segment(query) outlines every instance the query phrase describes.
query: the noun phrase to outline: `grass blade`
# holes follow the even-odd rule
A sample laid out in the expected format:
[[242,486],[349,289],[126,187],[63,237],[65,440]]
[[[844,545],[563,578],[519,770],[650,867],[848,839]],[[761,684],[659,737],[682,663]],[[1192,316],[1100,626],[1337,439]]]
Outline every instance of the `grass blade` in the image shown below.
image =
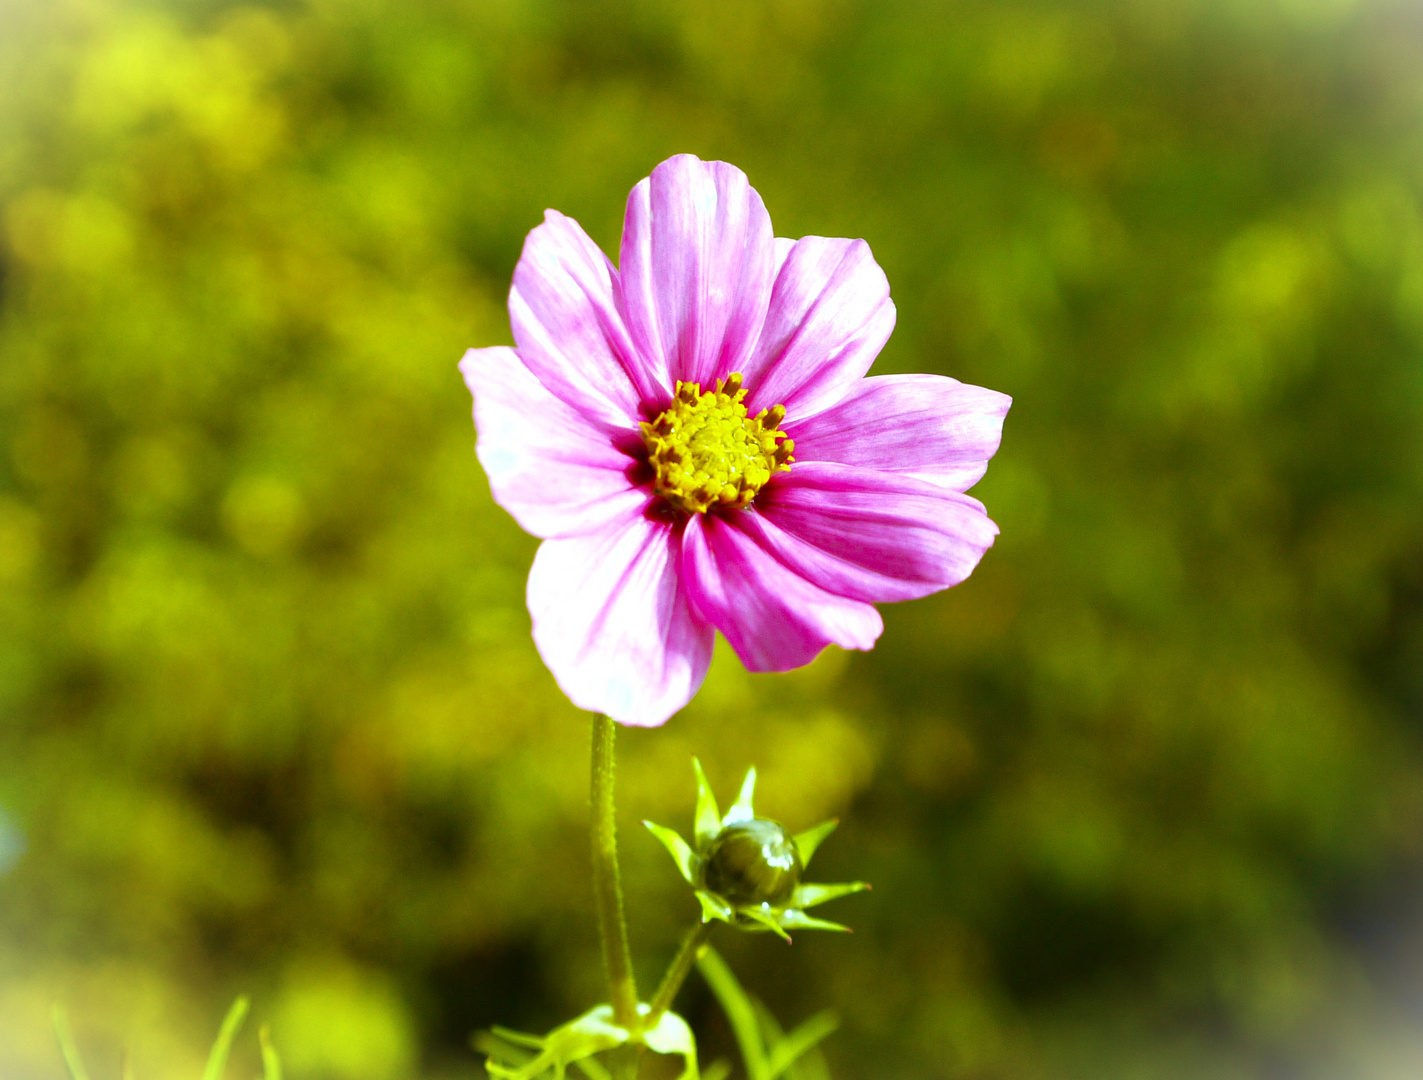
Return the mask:
[[259,1039],[263,1069],[263,1080],[283,1080],[283,1072],[280,1058],[270,1039],[269,1028],[264,1024],[259,1030]]
[[70,1030],[66,1013],[61,1006],[55,1005],[52,1012],[52,1021],[61,1052],[72,1080],[90,1080]]
[[827,1010],[816,1014],[804,1022],[777,1043],[772,1049],[768,1064],[769,1080],[775,1080],[815,1046],[839,1027],[839,1020],[835,1014]]
[[727,965],[712,947],[707,946],[697,960],[698,968],[721,1005],[742,1053],[748,1080],[770,1080],[764,1046],[762,1041],[754,1003],[744,991]]
[[203,1076],[203,1080],[221,1080],[224,1072],[232,1044],[244,1021],[249,1008],[249,1000],[244,996],[240,996],[234,1002],[223,1021],[216,1040],[210,1052]]

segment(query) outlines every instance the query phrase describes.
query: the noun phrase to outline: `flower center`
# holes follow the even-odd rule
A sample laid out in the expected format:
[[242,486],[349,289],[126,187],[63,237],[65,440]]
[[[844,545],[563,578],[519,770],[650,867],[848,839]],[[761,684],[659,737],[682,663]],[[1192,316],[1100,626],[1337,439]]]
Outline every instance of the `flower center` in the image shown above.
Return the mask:
[[639,424],[655,473],[654,490],[674,505],[689,512],[704,513],[714,505],[744,509],[776,471],[789,471],[794,443],[778,427],[786,414],[783,405],[776,405],[752,418],[742,402],[747,392],[741,388],[742,376],[735,372],[717,383],[714,390],[702,392],[699,384],[678,381],[673,403],[652,421]]

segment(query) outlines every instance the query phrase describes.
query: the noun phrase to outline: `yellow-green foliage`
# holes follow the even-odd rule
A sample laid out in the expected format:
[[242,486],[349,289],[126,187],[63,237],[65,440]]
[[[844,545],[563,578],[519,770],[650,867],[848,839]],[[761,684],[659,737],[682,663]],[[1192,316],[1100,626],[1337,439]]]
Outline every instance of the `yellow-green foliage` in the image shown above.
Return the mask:
[[[234,1042],[241,1031],[251,1005],[246,997],[238,997],[228,1010],[210,1050],[202,1074],[202,1080],[224,1080],[229,1059]],[[68,1022],[67,1014],[62,1007],[56,1006],[53,1013],[54,1033],[71,1080],[89,1080],[89,1074]],[[282,1080],[282,1068],[279,1054],[272,1045],[267,1027],[263,1025],[258,1035],[262,1066],[261,1080]],[[134,1080],[132,1066],[126,1052],[121,1066],[122,1080]]]
[[[0,0],[0,868],[0,1076],[60,1077],[48,1010],[62,1001],[94,1077],[112,1075],[124,1044],[140,1080],[199,1076],[215,1014],[246,991],[294,1077],[383,1080],[476,1067],[466,1036],[493,1023],[542,1032],[602,997],[586,867],[587,721],[563,700],[531,647],[522,593],[534,544],[489,500],[455,363],[465,347],[509,341],[503,300],[523,236],[550,205],[576,217],[614,253],[627,189],[663,157],[685,150],[746,168],[783,235],[865,236],[890,278],[900,320],[877,371],[940,371],[1014,394],[1004,447],[978,492],[1004,531],[976,576],[954,592],[890,609],[874,654],[830,654],[802,673],[752,678],[721,653],[702,696],[664,729],[619,740],[626,888],[645,986],[672,951],[694,903],[640,819],[688,827],[687,762],[698,753],[720,789],[757,764],[770,813],[795,831],[835,814],[846,821],[816,865],[827,880],[869,879],[848,936],[720,941],[739,978],[782,1017],[835,1009],[844,1024],[824,1052],[839,1077],[1049,1077],[1357,1075],[1423,1054],[1341,932],[1373,920],[1395,868],[1416,863],[1423,689],[1423,52],[1414,0],[269,0]],[[696,979],[682,1003],[710,1060],[735,1051]],[[229,1075],[257,1074],[257,1046],[235,1046]]]

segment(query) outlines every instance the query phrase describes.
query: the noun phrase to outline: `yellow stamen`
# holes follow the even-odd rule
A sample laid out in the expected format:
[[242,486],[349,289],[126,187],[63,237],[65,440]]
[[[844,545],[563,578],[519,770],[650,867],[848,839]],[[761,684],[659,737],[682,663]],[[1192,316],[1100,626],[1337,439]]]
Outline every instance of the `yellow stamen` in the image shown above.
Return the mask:
[[743,399],[742,376],[734,372],[703,394],[698,383],[677,382],[673,404],[652,421],[639,425],[655,472],[654,490],[674,505],[689,512],[704,513],[713,506],[745,508],[775,472],[789,471],[794,443],[778,428],[786,413],[780,404],[749,418]]

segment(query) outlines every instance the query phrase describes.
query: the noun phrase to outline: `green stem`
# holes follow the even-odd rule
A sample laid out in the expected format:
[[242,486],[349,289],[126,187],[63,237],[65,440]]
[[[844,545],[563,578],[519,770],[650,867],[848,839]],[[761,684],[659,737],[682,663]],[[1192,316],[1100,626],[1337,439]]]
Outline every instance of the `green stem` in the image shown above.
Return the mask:
[[671,1006],[682,984],[696,962],[699,952],[709,936],[713,924],[709,922],[700,922],[686,934],[679,950],[669,967],[651,1003],[646,1022],[649,1027],[656,1024],[660,1018]]
[[595,898],[604,959],[610,985],[611,1001],[615,1023],[629,1030],[636,1030],[639,1025],[636,988],[625,922],[616,847],[616,829],[614,809],[614,722],[606,716],[596,714],[593,722],[591,780],[592,824],[592,852]]

